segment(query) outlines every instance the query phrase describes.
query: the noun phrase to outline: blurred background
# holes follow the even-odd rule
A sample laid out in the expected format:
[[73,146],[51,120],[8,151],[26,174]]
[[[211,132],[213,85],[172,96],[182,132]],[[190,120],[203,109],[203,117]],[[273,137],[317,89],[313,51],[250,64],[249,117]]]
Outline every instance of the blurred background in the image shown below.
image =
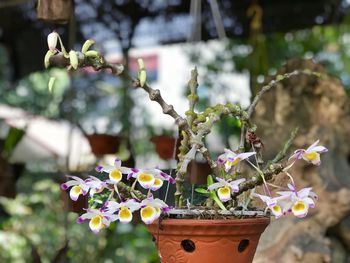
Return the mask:
[[[350,0],[243,0],[239,1],[221,0],[162,1],[136,0],[0,0],[0,262],[158,262],[155,246],[142,224],[114,225],[97,235],[91,233],[87,225],[75,225],[76,217],[87,204],[87,199],[81,198],[75,203],[71,203],[67,194],[59,189],[59,184],[66,180],[65,174],[74,174],[83,177],[94,173],[94,166],[99,162],[112,163],[116,155],[124,161],[126,166],[157,166],[173,173],[178,132],[171,118],[161,114],[160,106],[150,101],[142,90],[131,90],[126,79],[113,77],[109,72],[96,72],[88,69],[73,71],[55,68],[44,69],[43,59],[47,49],[46,36],[54,30],[60,34],[67,50],[79,50],[86,39],[95,39],[97,48],[110,62],[123,63],[131,75],[137,75],[137,57],[144,58],[149,85],[160,90],[165,100],[173,105],[181,115],[187,110],[186,84],[190,77],[190,69],[197,65],[199,73],[199,110],[210,104],[233,102],[246,107],[259,89],[276,75],[299,69],[321,72],[322,78],[302,76],[283,81],[261,101],[254,117],[259,127],[257,133],[265,145],[263,152],[265,159],[272,158],[296,125],[301,128],[293,147],[301,148],[311,144],[317,138],[330,150],[319,169],[304,164],[297,167],[298,183],[302,186],[312,185],[319,194],[319,207],[304,221],[288,218],[273,222],[264,235],[254,262],[350,262],[350,108],[350,23]],[[216,157],[224,147],[234,148],[239,139],[239,122],[225,117],[213,130],[206,142]],[[209,173],[207,165],[200,158],[191,164],[188,173],[188,184],[202,184]],[[50,77],[57,77],[53,89],[49,92],[48,85]]]

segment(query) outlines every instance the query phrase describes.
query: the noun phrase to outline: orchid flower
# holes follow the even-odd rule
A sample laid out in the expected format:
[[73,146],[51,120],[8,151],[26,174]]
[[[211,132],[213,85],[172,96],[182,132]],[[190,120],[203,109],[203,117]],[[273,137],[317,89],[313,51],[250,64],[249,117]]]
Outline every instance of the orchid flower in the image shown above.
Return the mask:
[[89,186],[90,190],[90,196],[92,196],[96,193],[99,193],[103,191],[103,190],[107,185],[107,183],[103,181],[102,181],[96,177],[92,176],[89,176],[88,179],[85,180],[85,184]]
[[300,149],[296,150],[293,154],[289,159],[293,159],[298,160],[303,159],[308,162],[318,166],[321,164],[320,157],[320,153],[323,153],[328,151],[328,149],[326,147],[317,145],[319,142],[319,140],[317,140],[310,146],[305,150],[306,149]]
[[313,201],[317,199],[317,195],[313,192],[311,187],[305,188],[300,189],[302,190],[297,191],[295,185],[291,184],[288,184],[288,188],[291,190],[277,192],[280,196],[289,198],[287,199],[289,200],[285,202],[284,206],[284,210],[287,212],[291,212],[297,217],[302,218],[306,216],[308,212],[309,208],[315,208],[315,202]]
[[280,201],[287,198],[287,197],[282,196],[276,197],[270,197],[270,196],[253,193],[252,196],[257,197],[258,197],[265,203],[267,207],[275,217],[277,219],[282,216],[284,215],[284,211]]
[[225,153],[220,155],[218,158],[218,163],[220,164],[224,164],[225,168],[225,172],[228,172],[231,168],[235,166],[241,161],[257,153],[255,152],[237,153],[234,152],[228,149],[224,149]]
[[131,222],[133,217],[132,213],[137,210],[141,207],[140,203],[139,203],[133,199],[130,199],[125,202],[117,203],[119,202],[112,201],[108,201],[106,204],[106,211],[110,213],[113,213],[118,212],[118,217],[120,222],[123,223],[127,223]]
[[104,211],[100,209],[89,209],[88,208],[87,213],[83,214],[79,217],[78,217],[77,221],[78,225],[86,220],[90,219],[89,224],[90,229],[95,233],[97,233],[102,229],[108,227],[111,222],[118,220],[118,216]]
[[216,180],[219,182],[210,185],[209,187],[208,185],[208,191],[211,191],[217,189],[219,190],[217,191],[219,199],[223,202],[225,202],[231,200],[231,193],[234,192],[239,192],[239,184],[245,181],[246,180],[245,178],[234,180],[230,180],[232,179],[227,180],[220,178],[216,177]]
[[142,187],[146,189],[150,189],[154,191],[160,189],[163,184],[164,181],[168,181],[173,184],[176,182],[174,178],[160,170],[155,168],[151,169],[133,169],[133,172],[128,175],[128,179],[131,177],[136,178],[136,179]]
[[160,217],[162,211],[168,211],[169,207],[165,202],[157,198],[155,200],[152,196],[146,199],[145,199],[140,203],[141,207],[141,211],[140,212],[142,221],[146,224],[150,224],[154,221]]
[[122,175],[124,174],[128,174],[132,172],[132,169],[130,168],[125,167],[121,166],[121,160],[119,159],[115,159],[113,167],[112,165],[106,165],[104,166],[100,165],[95,168],[96,171],[99,172],[104,172],[109,173],[109,180],[114,184],[115,184],[119,183],[122,179]]
[[72,187],[69,193],[70,197],[73,201],[76,201],[79,197],[82,193],[82,195],[86,195],[88,192],[90,188],[90,187],[89,183],[88,183],[82,179],[76,176],[67,176],[68,178],[72,178],[72,180],[70,180],[60,185],[62,190],[66,190],[70,187]]

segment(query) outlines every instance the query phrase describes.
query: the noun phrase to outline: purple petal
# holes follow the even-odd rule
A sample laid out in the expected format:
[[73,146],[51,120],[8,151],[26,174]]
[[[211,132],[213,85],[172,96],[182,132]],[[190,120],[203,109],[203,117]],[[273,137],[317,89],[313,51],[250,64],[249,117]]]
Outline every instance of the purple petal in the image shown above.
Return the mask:
[[79,216],[76,220],[77,225],[78,224],[82,224],[86,219],[84,219],[80,217]]
[[175,184],[176,182],[176,180],[174,178],[170,177],[169,176],[169,181],[171,184]]
[[98,172],[102,172],[103,168],[103,166],[99,165],[95,167],[95,170]]
[[60,186],[62,190],[67,190],[68,189],[68,185],[66,183],[62,183],[64,184],[60,184],[62,185]]

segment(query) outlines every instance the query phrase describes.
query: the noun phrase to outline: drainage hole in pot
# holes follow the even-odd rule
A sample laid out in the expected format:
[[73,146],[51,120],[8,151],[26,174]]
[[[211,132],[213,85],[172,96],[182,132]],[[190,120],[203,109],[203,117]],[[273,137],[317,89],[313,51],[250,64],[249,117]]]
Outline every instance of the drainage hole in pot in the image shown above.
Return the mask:
[[195,249],[195,245],[193,241],[188,239],[184,240],[182,240],[181,243],[182,248],[187,252],[193,252]]
[[249,240],[245,239],[241,240],[238,246],[238,252],[240,252],[240,253],[244,251],[249,245]]

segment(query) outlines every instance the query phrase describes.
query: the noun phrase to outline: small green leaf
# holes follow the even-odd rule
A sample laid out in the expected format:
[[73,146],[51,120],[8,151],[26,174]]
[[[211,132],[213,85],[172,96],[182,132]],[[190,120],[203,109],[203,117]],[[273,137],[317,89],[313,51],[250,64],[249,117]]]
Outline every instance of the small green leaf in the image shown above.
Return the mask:
[[95,58],[100,57],[100,53],[98,51],[92,50],[90,50],[86,52],[83,54],[87,57],[90,57]]
[[78,60],[77,53],[73,50],[72,49],[69,53],[70,65],[74,68],[72,69],[77,69],[78,67]]
[[214,183],[213,179],[211,175],[208,175],[207,180],[207,186],[209,186],[213,184]]
[[25,130],[19,129],[12,127],[11,127],[8,132],[7,136],[4,143],[4,147],[3,154],[4,154],[6,158],[10,157],[12,153],[16,146],[23,137],[25,134]]
[[50,77],[48,84],[48,88],[50,94],[51,93],[53,92],[53,86],[55,82],[56,78],[54,77]]
[[55,53],[50,50],[48,50],[45,56],[44,60],[44,64],[45,68],[48,68],[50,64],[49,59],[50,61],[50,59],[54,54]]
[[89,40],[86,40],[82,47],[81,52],[84,54],[88,51],[91,46],[95,43],[95,41],[91,39],[87,39]]
[[202,194],[210,194],[210,192],[203,188],[196,188],[195,191]]
[[145,70],[141,70],[139,73],[139,79],[141,88],[142,87],[145,85],[147,77],[147,74]]

